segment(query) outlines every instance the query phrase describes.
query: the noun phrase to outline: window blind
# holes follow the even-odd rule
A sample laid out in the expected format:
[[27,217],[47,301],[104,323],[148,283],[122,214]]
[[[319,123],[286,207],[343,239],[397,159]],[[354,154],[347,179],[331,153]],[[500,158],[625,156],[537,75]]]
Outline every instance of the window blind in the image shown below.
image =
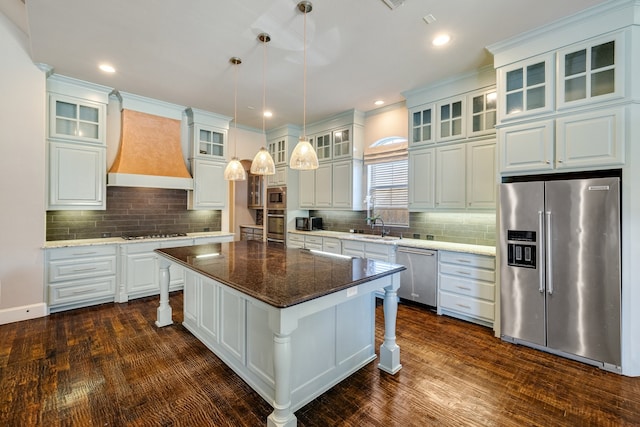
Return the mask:
[[375,204],[376,208],[408,208],[408,160],[400,160],[391,162],[379,163],[369,165],[369,190],[370,194],[375,200]]

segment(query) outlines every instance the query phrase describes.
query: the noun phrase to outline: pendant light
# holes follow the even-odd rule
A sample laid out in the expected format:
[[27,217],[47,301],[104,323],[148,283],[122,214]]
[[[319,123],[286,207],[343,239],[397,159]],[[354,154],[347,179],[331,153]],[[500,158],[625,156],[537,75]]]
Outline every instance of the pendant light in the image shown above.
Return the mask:
[[[272,157],[263,145],[254,158],[251,165],[250,172],[255,175],[275,175],[275,165]],[[266,48],[267,44],[271,39],[267,33],[262,33],[258,35],[258,39],[263,43],[264,50],[263,59],[263,108],[262,112],[263,134],[266,142],[265,117],[266,105]]]
[[297,6],[298,10],[304,14],[304,27],[303,50],[303,131],[298,143],[291,154],[290,165],[291,169],[306,170],[310,170],[317,169],[319,165],[317,155],[315,151],[306,136],[306,43],[306,19],[307,13],[311,12],[312,8],[311,2],[307,1],[301,1]]
[[240,58],[236,57],[232,57],[229,61],[234,65],[235,71],[234,108],[234,154],[231,160],[227,165],[224,172],[224,179],[231,181],[242,181],[246,180],[246,172],[237,157],[237,97],[238,75],[238,67],[242,62]]

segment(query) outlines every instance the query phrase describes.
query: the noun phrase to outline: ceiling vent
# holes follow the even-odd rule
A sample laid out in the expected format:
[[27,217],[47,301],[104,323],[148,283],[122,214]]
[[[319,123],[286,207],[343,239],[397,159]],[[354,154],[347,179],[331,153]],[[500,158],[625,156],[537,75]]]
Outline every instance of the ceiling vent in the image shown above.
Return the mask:
[[392,10],[400,6],[404,3],[404,0],[381,0]]

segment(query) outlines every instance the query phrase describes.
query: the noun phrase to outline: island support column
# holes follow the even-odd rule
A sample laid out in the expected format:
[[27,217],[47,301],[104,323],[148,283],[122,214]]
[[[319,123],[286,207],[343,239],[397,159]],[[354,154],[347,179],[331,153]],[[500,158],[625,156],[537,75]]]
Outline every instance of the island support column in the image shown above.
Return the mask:
[[378,365],[379,369],[391,374],[397,373],[402,367],[400,363],[400,348],[396,343],[396,323],[398,304],[397,290],[400,285],[400,273],[396,273],[391,276],[392,283],[385,288],[384,306],[383,304],[385,328],[384,340],[380,348],[380,361]]
[[173,323],[172,318],[172,309],[169,303],[169,294],[170,274],[169,270],[171,263],[167,259],[162,256],[159,257],[160,273],[159,281],[160,285],[160,304],[157,310],[157,319],[155,323],[157,327],[162,327],[170,325]]
[[293,427],[297,426],[297,420],[291,408],[291,382],[292,360],[291,335],[298,325],[298,320],[286,315],[286,309],[283,310],[277,310],[269,312],[269,324],[270,328],[273,333],[274,353],[274,401],[272,402],[273,412],[267,417],[267,427]]

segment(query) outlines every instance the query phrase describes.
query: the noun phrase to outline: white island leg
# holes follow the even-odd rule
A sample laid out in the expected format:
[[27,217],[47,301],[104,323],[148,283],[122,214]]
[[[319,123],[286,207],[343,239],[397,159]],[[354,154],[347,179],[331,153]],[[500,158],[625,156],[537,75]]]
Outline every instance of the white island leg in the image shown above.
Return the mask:
[[384,313],[385,331],[383,344],[380,347],[380,361],[378,365],[379,369],[392,374],[396,373],[403,367],[400,363],[400,348],[396,343],[396,321],[398,304],[397,291],[399,284],[399,274],[394,274],[392,280],[392,284],[385,288],[384,306],[383,307]]
[[157,327],[162,327],[170,325],[173,323],[172,318],[172,309],[169,303],[169,292],[170,274],[169,270],[171,263],[163,257],[159,257],[160,272],[160,276],[159,280],[160,284],[160,304],[157,310],[157,319],[155,323]]
[[270,327],[273,333],[274,353],[274,399],[272,406],[274,409],[267,419],[267,427],[293,427],[297,426],[297,419],[294,414],[291,407],[291,382],[292,360],[291,334],[297,327],[297,319],[290,319],[280,311],[276,313],[271,312],[269,317]]

